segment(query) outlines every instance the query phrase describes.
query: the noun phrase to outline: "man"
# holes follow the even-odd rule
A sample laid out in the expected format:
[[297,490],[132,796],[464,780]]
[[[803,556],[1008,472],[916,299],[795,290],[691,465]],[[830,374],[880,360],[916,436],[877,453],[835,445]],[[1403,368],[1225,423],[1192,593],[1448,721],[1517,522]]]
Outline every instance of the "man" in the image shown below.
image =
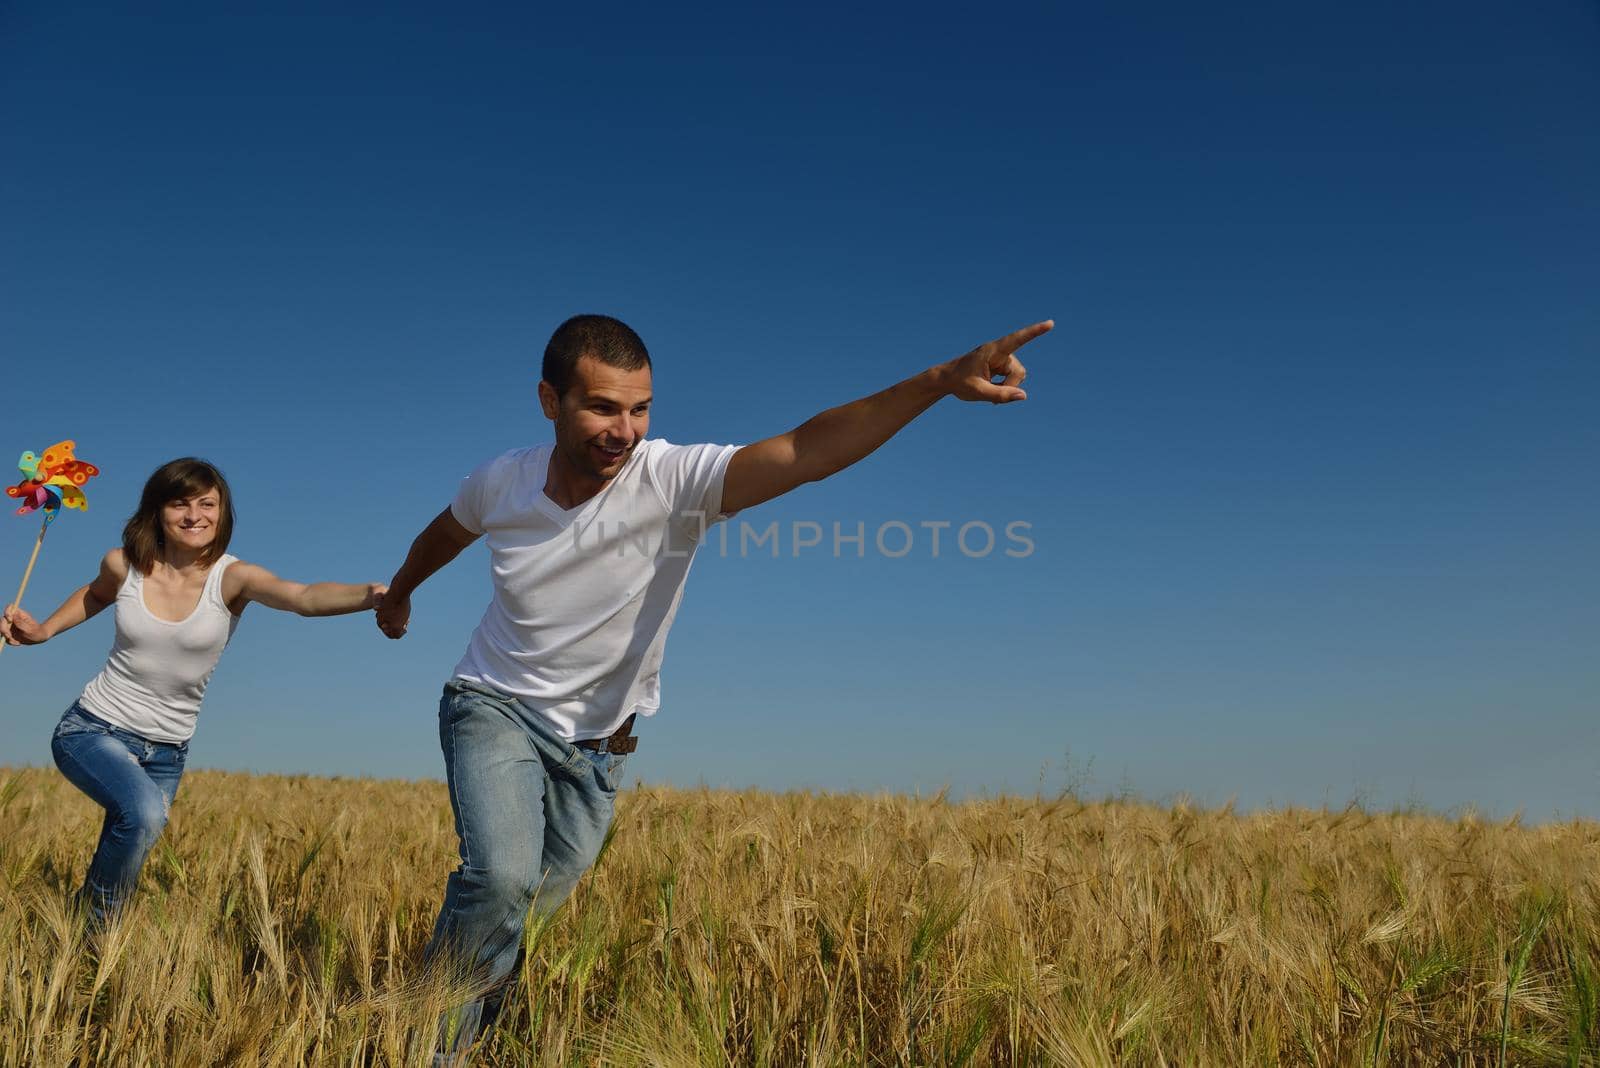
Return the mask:
[[466,967],[492,995],[464,1007],[447,1042],[451,1051],[466,1050],[512,978],[527,915],[545,915],[562,902],[597,856],[610,824],[621,762],[635,748],[634,721],[657,711],[664,644],[692,559],[708,524],[856,464],[943,396],[1002,404],[1026,399],[1016,349],[1052,328],[1049,320],[1025,328],[863,399],[823,412],[795,430],[746,447],[672,444],[647,437],[652,395],[651,362],[639,335],[615,318],[584,314],[561,324],[546,347],[538,393],[544,415],[554,422],[554,444],[511,451],[480,466],[463,483],[453,502],[418,535],[376,615],[380,629],[392,639],[405,634],[412,591],[481,535],[490,544],[493,597],[440,701],[440,733],[462,862],[449,879],[427,958]]

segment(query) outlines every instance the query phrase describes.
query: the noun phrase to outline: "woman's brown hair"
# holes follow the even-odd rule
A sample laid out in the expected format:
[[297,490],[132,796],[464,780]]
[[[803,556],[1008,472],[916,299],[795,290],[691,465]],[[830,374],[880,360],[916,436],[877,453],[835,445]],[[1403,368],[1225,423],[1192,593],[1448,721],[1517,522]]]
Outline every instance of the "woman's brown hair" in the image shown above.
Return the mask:
[[234,515],[229,488],[221,472],[209,462],[191,457],[185,457],[168,462],[156,470],[145,483],[138,509],[125,525],[122,542],[128,564],[144,575],[150,574],[164,544],[161,519],[162,508],[170,502],[194,497],[209,491],[215,491],[219,498],[218,518],[215,539],[201,552],[200,561],[209,565],[216,562],[225,553],[232,534]]

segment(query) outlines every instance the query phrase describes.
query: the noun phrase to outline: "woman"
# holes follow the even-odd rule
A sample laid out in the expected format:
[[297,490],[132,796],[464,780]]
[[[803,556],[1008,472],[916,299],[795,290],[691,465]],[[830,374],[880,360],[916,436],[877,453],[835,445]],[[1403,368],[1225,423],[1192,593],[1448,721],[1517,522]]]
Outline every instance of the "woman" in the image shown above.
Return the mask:
[[115,639],[108,661],[57,725],[51,747],[57,766],[70,781],[107,811],[99,841],[81,893],[97,922],[104,922],[128,900],[145,857],[162,831],[181,776],[205,687],[246,606],[252,602],[306,616],[338,615],[377,607],[386,588],[379,584],[293,583],[226,553],[234,522],[230,491],[220,471],[205,461],[185,457],[163,465],[147,481],[137,510],[124,527],[122,546],[105,555],[96,579],[74,592],[42,624],[14,604],[0,616],[0,638],[14,645],[40,644],[115,604]]

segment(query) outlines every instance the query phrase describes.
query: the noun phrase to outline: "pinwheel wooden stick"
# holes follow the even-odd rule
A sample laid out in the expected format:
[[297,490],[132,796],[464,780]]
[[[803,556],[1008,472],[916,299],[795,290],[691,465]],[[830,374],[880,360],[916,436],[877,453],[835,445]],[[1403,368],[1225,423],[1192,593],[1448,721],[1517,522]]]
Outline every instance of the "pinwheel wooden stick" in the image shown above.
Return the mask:
[[[42,524],[18,591],[13,603],[20,606],[37,559],[50,521],[49,514]],[[4,644],[0,642],[0,652],[3,652]]]
[[[81,486],[100,472],[96,466],[74,458],[75,441],[67,440],[58,443],[37,456],[31,452],[24,452],[19,460],[18,467],[25,477],[23,481],[6,489],[7,496],[23,501],[16,514],[22,515],[38,510],[43,511],[43,521],[14,603],[20,606],[47,532],[63,505],[69,509],[87,510],[87,500]],[[0,654],[6,645],[0,641]]]

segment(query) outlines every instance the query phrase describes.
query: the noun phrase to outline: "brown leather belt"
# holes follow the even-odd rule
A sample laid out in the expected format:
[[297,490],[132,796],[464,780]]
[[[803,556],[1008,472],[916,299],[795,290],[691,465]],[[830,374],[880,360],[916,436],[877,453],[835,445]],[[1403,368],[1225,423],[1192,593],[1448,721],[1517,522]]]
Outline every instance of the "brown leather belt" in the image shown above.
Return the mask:
[[630,714],[620,727],[610,736],[603,738],[579,740],[572,743],[575,747],[596,751],[624,755],[634,752],[637,747],[637,739],[631,734],[636,714]]

